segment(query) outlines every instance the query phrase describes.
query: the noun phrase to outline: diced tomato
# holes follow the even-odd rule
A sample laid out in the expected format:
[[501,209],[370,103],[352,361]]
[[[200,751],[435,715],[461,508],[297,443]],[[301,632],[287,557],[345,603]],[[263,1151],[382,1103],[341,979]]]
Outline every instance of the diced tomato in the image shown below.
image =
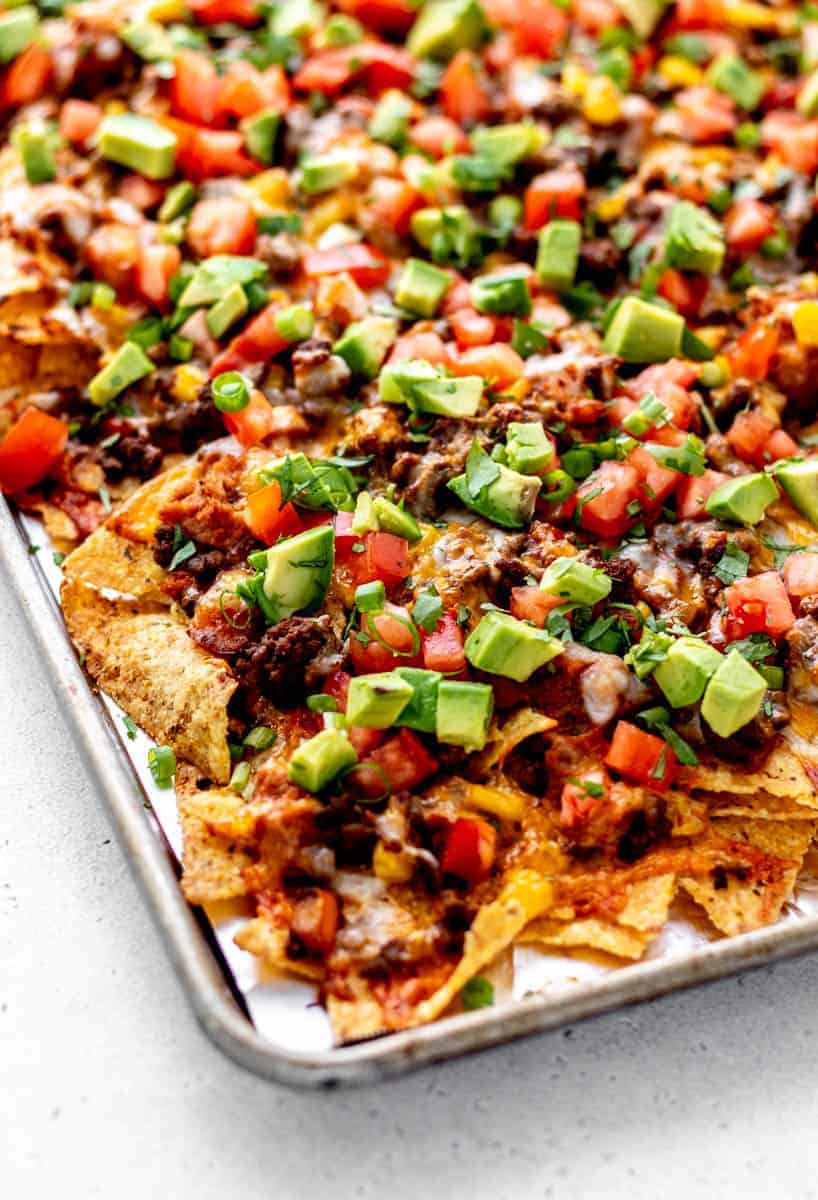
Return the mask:
[[727,356],[733,377],[757,381],[766,378],[769,373],[770,365],[778,350],[779,336],[777,329],[763,321],[757,321],[741,334]]
[[627,456],[626,463],[636,470],[640,479],[640,499],[648,513],[658,512],[663,501],[672,493],[680,478],[680,472],[664,466],[657,462],[648,450],[638,446]]
[[282,506],[282,492],[278,481],[274,480],[269,484],[248,495],[245,521],[255,536],[268,545],[272,545],[282,536],[290,536],[301,532],[304,527],[292,503],[288,502]]
[[511,30],[518,50],[520,54],[536,56],[547,60],[556,57],[568,31],[569,19],[567,12],[548,0],[488,0],[484,7],[490,23]]
[[280,67],[274,65],[262,72],[246,60],[239,59],[231,62],[225,75],[222,79],[217,104],[217,111],[238,119],[251,116],[264,109],[270,108],[282,113],[288,110],[291,99],[286,75]]
[[29,489],[41,481],[58,462],[65,448],[68,438],[68,428],[64,422],[34,407],[28,407],[7,432],[0,443],[0,489],[6,493],[15,493]]
[[707,468],[703,475],[698,477],[682,475],[676,487],[677,509],[677,514],[680,520],[703,519],[708,516],[705,507],[706,500],[714,490],[729,479],[727,475]]
[[764,117],[761,124],[761,136],[764,147],[775,152],[786,165],[801,173],[812,175],[818,167],[818,120],[807,120],[798,113],[786,110],[774,110]]
[[409,88],[414,81],[415,62],[411,55],[402,48],[384,43],[373,43],[370,47],[366,69],[366,86],[376,95],[389,88],[402,89]]
[[118,291],[127,288],[131,285],[140,250],[138,232],[134,227],[118,223],[107,223],[99,226],[93,231],[86,244],[85,251],[88,262],[95,277],[108,283]]
[[478,57],[469,50],[461,50],[456,53],[447,66],[440,84],[441,103],[446,115],[459,124],[471,125],[483,120],[490,111],[490,101],[480,74]]
[[408,790],[416,787],[437,770],[439,764],[428,752],[419,738],[408,729],[401,729],[397,736],[390,738],[375,750],[347,777],[347,781],[355,786],[366,795],[371,797],[383,794],[387,784],[393,792]]
[[553,595],[536,586],[520,586],[512,589],[510,611],[517,619],[531,622],[540,628],[544,627],[547,617],[552,610],[565,602],[564,597]]
[[352,675],[336,667],[326,678],[322,691],[336,700],[339,711],[346,712],[348,690]]
[[222,412],[224,423],[229,432],[235,436],[242,446],[249,447],[262,443],[267,437],[276,432],[274,410],[261,392],[253,388],[248,406],[237,412]]
[[593,35],[599,35],[606,29],[615,27],[623,23],[623,14],[612,0],[575,0],[572,9],[574,17],[579,27],[584,31]]
[[468,137],[462,128],[447,116],[430,116],[419,121],[412,126],[409,133],[410,141],[423,152],[433,158],[439,159],[452,154],[467,152],[470,145]]
[[339,5],[341,10],[359,21],[366,27],[379,33],[398,34],[406,34],[417,16],[417,4],[410,0],[340,0]]
[[189,139],[179,145],[177,153],[177,164],[184,174],[194,181],[233,175],[244,177],[258,173],[261,168],[245,151],[243,134],[236,130],[222,130],[198,129],[193,131]]
[[583,482],[577,492],[577,502],[580,507],[580,523],[582,527],[605,538],[612,538],[621,535],[636,519],[638,513],[633,515],[628,512],[628,506],[640,499],[641,489],[640,476],[634,468],[624,463],[607,460],[602,462],[595,472]]
[[257,227],[255,213],[248,202],[240,198],[224,196],[201,200],[194,206],[185,233],[186,240],[197,257],[203,259],[216,255],[251,255],[255,245]]
[[379,579],[388,587],[406,577],[408,573],[408,543],[406,539],[388,532],[369,532],[365,537],[365,552],[360,557],[358,576],[360,582],[369,582]]
[[695,86],[676,93],[675,104],[680,116],[680,134],[694,143],[719,142],[731,135],[737,123],[733,102],[730,97],[722,94],[707,86]]
[[496,852],[496,831],[489,823],[478,818],[459,818],[449,827],[440,861],[441,869],[446,874],[455,876],[474,886],[490,874]]
[[423,662],[426,669],[449,674],[458,673],[465,669],[466,661],[463,648],[464,644],[463,632],[453,611],[446,611],[442,615],[435,629],[431,632],[421,631]]
[[812,552],[799,552],[790,554],[784,562],[781,572],[787,593],[791,598],[799,601],[805,596],[818,595],[818,553]]
[[160,204],[164,197],[165,190],[162,184],[135,173],[131,173],[124,176],[117,186],[117,193],[125,201],[141,211],[146,212]]
[[348,737],[358,757],[359,761],[367,758],[387,739],[384,731],[361,726],[349,726],[347,730]]
[[675,23],[677,27],[683,29],[722,28],[725,23],[725,10],[723,0],[677,0],[675,11]]
[[352,546],[361,541],[360,536],[352,531],[352,524],[354,516],[353,512],[340,511],[334,515],[335,547],[336,561],[346,561],[353,552]]
[[666,791],[676,773],[677,761],[671,747],[661,738],[643,731],[627,721],[620,720],[616,726],[608,753],[605,758],[605,764],[629,780],[655,791]]
[[756,409],[738,413],[726,435],[727,442],[739,458],[760,468],[783,457],[788,457],[798,453],[797,443],[783,430],[777,427],[772,420]]
[[278,309],[276,305],[269,305],[254,317],[247,325],[242,332],[232,339],[225,351],[216,358],[210,368],[209,374],[211,378],[225,371],[238,370],[249,364],[265,361],[281,352],[289,344],[281,336],[276,328],[275,322]]
[[0,108],[20,107],[34,102],[45,94],[52,75],[52,60],[49,52],[38,44],[33,44],[19,54],[6,70],[0,82]]
[[754,198],[742,198],[732,204],[725,215],[724,220],[725,237],[728,247],[739,254],[749,254],[755,252],[767,238],[773,235],[776,227],[775,212],[772,207]]
[[459,349],[463,350],[471,347],[488,345],[494,341],[496,324],[492,315],[479,313],[475,309],[468,307],[457,310],[449,315],[449,321],[455,336]]
[[[388,671],[399,666],[422,666],[422,656],[419,649],[415,650],[418,641],[416,632],[413,636],[411,619],[406,608],[388,604],[385,609],[362,622],[363,632],[366,636],[362,639],[356,631],[352,633],[349,640],[349,654],[356,672],[360,674]],[[374,628],[380,641],[370,635],[369,630]]]
[[60,110],[59,127],[60,134],[68,141],[75,144],[80,144],[87,140],[96,130],[102,118],[102,109],[97,104],[77,99],[68,99],[63,104]]
[[304,271],[308,278],[313,278],[345,272],[349,274],[360,288],[369,289],[385,283],[391,272],[391,262],[367,243],[354,243],[329,250],[308,250],[304,258]]
[[413,359],[422,359],[434,365],[449,365],[449,353],[446,345],[438,334],[431,331],[410,332],[398,337],[389,356],[389,362],[407,361]]
[[535,177],[524,193],[524,223],[527,230],[538,230],[555,217],[580,220],[582,213],[582,202],[586,189],[585,178],[575,166],[567,166],[548,171]]
[[[567,828],[576,828],[586,823],[589,817],[607,801],[610,783],[607,773],[602,767],[584,773],[577,783],[568,781],[564,786],[561,794],[560,823]],[[589,785],[591,790],[589,791],[585,784]],[[593,795],[600,790],[601,794]]]
[[781,636],[792,627],[795,618],[784,583],[777,571],[769,571],[739,580],[725,589],[724,598],[728,611],[726,631],[728,641],[742,639],[753,633],[767,633],[772,639]]
[[698,316],[709,286],[709,281],[706,276],[699,274],[684,273],[674,268],[666,268],[658,283],[658,293],[670,302],[684,317],[691,318]]
[[218,112],[218,103],[222,85],[213,62],[204,54],[190,49],[181,49],[174,58],[174,74],[168,85],[168,92],[171,108],[175,115],[193,123],[208,125],[212,124]]
[[376,92],[389,87],[404,89],[410,85],[414,77],[414,60],[404,49],[374,40],[323,50],[306,59],[293,78],[293,86],[298,90],[332,95],[365,73],[368,88]]
[[472,347],[451,360],[449,369],[456,376],[477,375],[483,376],[491,390],[500,391],[512,385],[523,376],[525,367],[523,359],[506,343],[495,342],[489,345]]
[[339,906],[335,895],[331,890],[315,888],[296,900],[293,906],[293,913],[290,926],[291,932],[308,950],[318,955],[326,955],[332,950],[337,932],[339,919]]
[[664,400],[664,394],[668,387],[672,385],[687,390],[699,378],[700,368],[692,363],[678,359],[672,359],[667,362],[651,365],[623,385],[623,389],[626,394],[637,400],[652,392]]
[[409,183],[382,175],[374,180],[370,189],[367,202],[367,210],[379,226],[394,229],[399,235],[404,236],[409,232],[411,216],[424,202],[421,193]]
[[362,63],[356,68],[349,47],[338,47],[321,51],[307,58],[295,74],[292,81],[297,90],[327,94],[333,94],[352,81],[362,68]]
[[181,263],[181,252],[177,246],[169,244],[154,244],[140,247],[135,276],[136,287],[141,296],[149,303],[160,309],[168,305],[168,287],[170,279],[178,270]]
[[[656,395],[670,412],[672,422],[678,431],[688,429],[697,411],[697,404],[688,389],[698,376],[698,369],[674,359],[669,362],[649,367],[622,387],[631,401],[638,401],[651,394]],[[620,425],[627,415],[634,410],[635,405],[630,406],[619,396],[608,406],[609,416],[612,422]],[[655,441],[666,426],[651,430],[646,435]]]
[[257,0],[191,0],[190,5],[196,19],[199,23],[207,25],[229,23],[249,26],[259,23],[259,8]]

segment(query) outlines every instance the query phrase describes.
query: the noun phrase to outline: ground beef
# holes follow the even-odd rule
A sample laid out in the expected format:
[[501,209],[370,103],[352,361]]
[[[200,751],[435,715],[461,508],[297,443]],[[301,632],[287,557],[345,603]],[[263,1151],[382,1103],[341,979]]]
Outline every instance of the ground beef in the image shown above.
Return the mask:
[[580,255],[580,265],[582,273],[596,284],[607,286],[612,285],[622,258],[622,253],[610,238],[599,237],[583,242]]
[[243,687],[250,695],[254,693],[265,696],[282,708],[292,708],[301,703],[306,695],[315,690],[324,674],[322,660],[338,652],[339,646],[328,615],[315,618],[288,617],[267,629],[258,641],[237,656],[232,666]]
[[106,447],[101,462],[101,466],[108,480],[117,481],[125,476],[134,476],[143,480],[150,478],[160,467],[163,457],[161,449],[152,442],[147,432],[143,431],[123,433],[113,444]]
[[304,396],[318,396],[340,391],[350,380],[350,371],[344,360],[332,353],[332,344],[327,340],[319,338],[310,338],[299,345],[292,355],[292,362],[296,387]]
[[181,404],[169,398],[167,411],[152,430],[152,440],[165,452],[191,454],[203,444],[224,436],[225,428],[222,416],[213,403],[211,386],[208,382],[202,389],[195,401],[189,404]]
[[274,235],[265,234],[259,235],[253,256],[263,261],[268,265],[272,274],[282,276],[291,274],[298,266],[301,258],[302,244],[296,235],[286,232],[282,232]]

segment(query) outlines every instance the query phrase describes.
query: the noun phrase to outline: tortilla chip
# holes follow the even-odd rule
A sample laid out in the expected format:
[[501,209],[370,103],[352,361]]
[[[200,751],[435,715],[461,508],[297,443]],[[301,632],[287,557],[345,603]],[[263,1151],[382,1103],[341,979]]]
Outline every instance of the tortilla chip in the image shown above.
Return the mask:
[[166,612],[142,612],[136,607],[107,601],[95,590],[80,583],[65,583],[62,592],[62,603],[67,629],[76,646],[86,654],[85,666],[101,689],[111,696],[153,739],[170,745],[177,755],[193,763],[203,773],[218,783],[228,781],[232,764],[227,744],[227,705],[237,685],[222,660],[205,654],[188,638],[185,619]]
[[289,940],[288,928],[276,926],[267,916],[259,916],[246,924],[234,937],[235,944],[259,958],[265,967],[298,975],[305,978],[318,981],[324,978],[325,970],[322,962],[305,958],[294,959],[288,956],[287,947]]
[[815,795],[815,790],[800,760],[783,740],[772,752],[760,770],[749,773],[738,765],[720,763],[714,766],[702,764],[686,769],[679,779],[695,792],[701,791],[747,795],[764,792],[780,797],[798,798],[799,803],[807,803],[803,798],[809,797],[809,805],[818,809],[818,799]]
[[558,724],[555,720],[529,707],[525,707],[518,710],[500,726],[493,726],[486,748],[470,763],[470,774],[482,778],[493,768],[504,761],[508,756],[521,742],[535,734],[547,732]]
[[789,821],[794,820],[816,820],[814,796],[796,797],[792,798],[776,796],[762,792],[752,796],[735,797],[728,794],[711,794],[700,797],[707,802],[709,815],[713,818],[741,817],[757,820]]
[[346,988],[347,994],[341,997],[330,992],[326,997],[326,1008],[336,1042],[342,1044],[369,1039],[385,1032],[383,1013],[381,1006],[372,993],[366,981],[360,978],[351,978]]
[[783,867],[779,878],[746,881],[724,871],[707,878],[680,878],[679,884],[705,911],[714,927],[728,936],[764,927],[777,919],[785,902],[791,896],[802,861],[818,826],[816,822],[789,822],[729,818],[712,822],[713,831],[728,841],[747,843],[764,853],[781,860]]
[[214,833],[208,821],[217,809],[226,822],[235,817],[244,806],[243,800],[234,793],[221,789],[199,790],[195,784],[199,773],[183,763],[176,773],[176,791],[183,836],[182,864],[183,868],[182,888],[187,899],[195,905],[244,896],[250,892],[244,877],[245,869],[255,861],[254,857],[236,843]]
[[68,556],[63,565],[63,577],[68,588],[76,583],[99,591],[111,599],[118,598],[170,608],[170,599],[160,588],[166,573],[156,562],[148,545],[129,541],[105,525],[99,528]]
[[604,920],[596,917],[558,920],[559,912],[532,922],[524,932],[520,941],[526,944],[554,947],[558,946],[599,950],[621,958],[640,959],[649,944],[664,926],[676,887],[676,879],[673,873],[633,882],[627,887],[627,902],[615,920]]
[[183,484],[195,482],[202,475],[203,465],[195,460],[184,459],[141,487],[117,509],[106,524],[115,532],[132,541],[150,543],[159,524],[161,512]]

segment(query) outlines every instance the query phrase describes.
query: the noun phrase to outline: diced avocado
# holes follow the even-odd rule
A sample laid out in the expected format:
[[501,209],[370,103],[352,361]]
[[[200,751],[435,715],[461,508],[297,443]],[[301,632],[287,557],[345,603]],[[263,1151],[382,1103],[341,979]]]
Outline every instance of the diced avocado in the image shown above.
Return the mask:
[[452,281],[449,273],[425,261],[410,257],[406,262],[398,283],[395,295],[395,303],[413,314],[428,318],[434,316]]
[[472,281],[470,290],[472,303],[478,312],[523,317],[528,316],[532,308],[532,302],[528,279],[529,271],[506,271],[480,276]]
[[53,128],[34,128],[30,126],[23,126],[16,129],[13,136],[16,145],[20,152],[27,180],[31,184],[35,185],[53,181],[57,175],[57,166],[54,151],[59,140]]
[[478,376],[465,376],[453,378],[442,375],[436,368],[422,360],[410,360],[387,366],[381,373],[379,383],[379,398],[386,403],[405,403],[417,411],[452,418],[464,418],[473,416],[477,413],[484,391],[483,380]]
[[818,71],[813,71],[804,81],[798,93],[796,101],[796,109],[805,117],[812,118],[818,115]]
[[464,650],[467,659],[476,669],[510,678],[518,682],[524,682],[539,668],[563,652],[565,644],[547,632],[503,612],[492,610],[485,614],[466,640]]
[[476,231],[477,227],[471,212],[464,206],[452,205],[444,208],[428,207],[419,210],[412,215],[410,226],[412,235],[424,249],[431,250],[436,236],[440,235],[445,231],[459,230],[464,236]]
[[134,53],[147,62],[172,61],[176,53],[176,48],[166,29],[159,22],[147,21],[132,22],[124,28],[120,35],[123,41]]
[[369,123],[368,132],[374,140],[393,146],[399,146],[405,141],[413,105],[411,98],[405,93],[396,89],[390,89],[379,99]]
[[491,480],[475,489],[473,475],[470,482],[469,471],[450,480],[447,486],[467,507],[497,524],[507,528],[522,528],[530,521],[542,482],[539,477],[521,474],[500,463],[496,463],[483,455],[492,468]]
[[347,725],[383,729],[392,726],[413,697],[413,687],[395,671],[378,673],[353,677],[349,684],[346,713]]
[[298,745],[291,758],[288,769],[288,779],[309,792],[318,793],[341,772],[357,764],[357,755],[347,736],[338,729],[326,729]]
[[397,324],[392,318],[372,316],[349,325],[344,333],[334,345],[333,352],[343,358],[354,375],[364,379],[371,379],[376,376],[386,355],[397,335]]
[[177,302],[180,308],[193,308],[212,304],[220,300],[229,287],[235,283],[245,286],[265,275],[267,271],[266,265],[260,260],[249,257],[226,255],[217,255],[209,258],[200,263],[190,276]]
[[338,47],[356,44],[364,39],[365,33],[362,25],[353,18],[340,13],[331,15],[317,35],[317,41],[321,48]]
[[324,21],[326,15],[324,7],[313,0],[285,0],[273,10],[270,19],[270,31],[275,37],[282,38],[292,37],[299,38],[318,30]]
[[229,327],[246,314],[248,307],[247,297],[241,285],[237,283],[230,286],[221,298],[209,310],[206,316],[206,324],[211,335],[215,338],[221,337]]
[[98,149],[101,156],[153,179],[164,179],[172,175],[174,170],[177,141],[176,135],[169,129],[150,118],[133,113],[116,113],[105,117],[99,127]]
[[380,374],[379,383],[379,398],[382,402],[392,404],[409,404],[412,390],[417,384],[440,378],[440,373],[436,367],[424,360],[412,359],[388,365]]
[[423,533],[413,515],[384,497],[377,497],[374,501],[374,512],[380,530],[405,538],[410,542],[419,541]]
[[591,606],[608,596],[612,588],[612,581],[603,570],[596,568],[574,556],[564,556],[556,559],[547,567],[540,581],[540,588],[550,594],[561,598],[568,602]]
[[368,491],[363,491],[358,494],[351,524],[351,529],[354,534],[361,536],[369,532],[378,531],[379,525],[373,498]]
[[542,147],[546,139],[544,131],[532,123],[521,122],[511,124],[477,128],[471,135],[472,148],[476,154],[509,165],[515,164],[535,153]]
[[340,151],[336,151],[317,157],[304,160],[301,164],[301,190],[308,194],[314,194],[335,189],[354,179],[358,173],[358,162],[351,156]]
[[160,222],[172,222],[188,210],[196,200],[196,190],[193,184],[188,181],[183,181],[172,186],[167,192],[158,213]]
[[272,109],[266,109],[249,116],[242,121],[240,127],[243,134],[248,153],[259,163],[269,166],[274,162],[276,140],[281,118],[279,113]]
[[263,587],[266,596],[274,604],[282,618],[298,612],[309,611],[319,606],[323,599],[331,579],[334,554],[334,532],[331,525],[320,525],[279,542],[268,550],[266,570]]
[[605,335],[604,349],[628,362],[645,363],[663,362],[680,354],[685,321],[682,316],[634,296],[628,296],[621,303]]
[[92,403],[100,407],[106,405],[126,388],[154,371],[154,364],[137,344],[127,340],[122,344],[108,364],[91,379],[88,385],[89,396]]
[[410,53],[416,58],[449,59],[459,50],[477,48],[486,32],[486,24],[482,10],[477,0],[427,0],[409,33],[406,45]]
[[396,724],[406,726],[422,732],[435,733],[439,686],[444,676],[438,672],[418,668],[398,667],[394,673],[398,675],[412,687],[413,693],[411,700],[401,712]]
[[778,498],[778,491],[772,478],[765,473],[754,473],[735,477],[719,486],[710,494],[705,503],[705,510],[709,515],[725,520],[754,526],[761,520],[767,507]]
[[507,465],[517,472],[526,475],[539,475],[554,461],[554,446],[546,434],[541,422],[511,422],[508,427],[505,450]]
[[637,34],[644,39],[648,39],[661,18],[666,7],[667,0],[615,0],[617,6],[626,17]]
[[763,77],[758,73],[750,69],[739,56],[731,54],[720,55],[711,65],[706,76],[707,82],[718,91],[731,97],[739,107],[751,112],[758,106],[765,87]]
[[701,697],[709,680],[719,668],[723,660],[723,655],[713,647],[699,638],[681,635],[669,648],[666,657],[655,668],[653,676],[671,706],[678,708],[696,703]]
[[563,291],[573,284],[578,264],[582,232],[578,222],[565,219],[556,219],[549,222],[540,230],[535,268],[537,280],[544,287],[557,291]]
[[710,727],[722,738],[729,737],[753,719],[759,710],[767,687],[766,681],[738,650],[734,649],[723,660],[707,684],[701,706],[701,715]]
[[460,746],[470,751],[482,750],[486,742],[493,709],[494,698],[491,686],[486,684],[462,682],[444,679],[438,686],[435,731],[437,740],[443,743]]
[[775,477],[796,509],[812,524],[818,529],[818,459],[813,458],[800,461],[785,461],[775,468]]
[[675,204],[668,220],[665,243],[665,260],[668,266],[710,275],[717,274],[721,269],[725,252],[724,236],[719,222],[703,208],[687,200],[682,200]]
[[6,63],[15,58],[33,42],[39,30],[39,18],[37,9],[32,5],[25,5],[0,14],[0,62]]

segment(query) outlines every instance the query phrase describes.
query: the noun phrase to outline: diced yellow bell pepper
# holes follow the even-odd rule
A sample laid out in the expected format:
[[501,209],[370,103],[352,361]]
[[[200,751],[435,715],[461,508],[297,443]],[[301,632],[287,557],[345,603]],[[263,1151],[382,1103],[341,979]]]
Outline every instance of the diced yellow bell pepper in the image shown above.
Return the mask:
[[723,373],[726,382],[730,380],[732,375],[729,362],[726,356],[722,355],[717,355],[713,361],[720,369]]
[[377,878],[389,883],[407,882],[412,876],[414,869],[413,861],[409,855],[389,851],[380,840],[376,845],[373,857],[373,870]]
[[583,115],[594,125],[605,126],[617,123],[622,118],[622,96],[615,82],[607,76],[599,75],[589,79],[582,106]]
[[725,7],[725,16],[726,24],[733,27],[761,31],[793,32],[797,26],[797,15],[795,9],[789,10],[776,9],[750,0],[727,0]]
[[623,187],[599,200],[595,207],[595,213],[600,220],[607,223],[617,220],[622,216],[629,198],[629,192]]
[[792,322],[798,343],[803,346],[818,346],[818,301],[808,300],[798,304],[793,313]]
[[332,225],[343,222],[354,216],[355,212],[355,199],[352,193],[346,192],[338,192],[317,204],[304,218],[304,231],[306,236],[310,241],[314,241],[327,229]]
[[149,5],[146,12],[147,19],[160,23],[185,22],[191,17],[188,5],[181,0],[157,0]]
[[568,62],[563,66],[561,81],[563,88],[571,94],[580,97],[584,96],[589,82],[588,73],[579,64]]
[[263,172],[248,181],[245,186],[260,201],[272,208],[284,205],[290,196],[291,191],[288,173],[283,168],[274,168]]
[[197,366],[190,364],[182,364],[177,369],[173,379],[172,390],[174,398],[181,403],[189,404],[195,402],[200,390],[207,380],[206,373]]
[[526,804],[524,796],[520,793],[514,792],[477,784],[469,784],[465,799],[468,806],[491,814],[503,820],[518,821],[522,819],[526,810]]
[[703,70],[694,63],[678,55],[664,55],[657,64],[657,72],[666,84],[672,87],[685,87],[694,86],[700,83],[703,77]]

